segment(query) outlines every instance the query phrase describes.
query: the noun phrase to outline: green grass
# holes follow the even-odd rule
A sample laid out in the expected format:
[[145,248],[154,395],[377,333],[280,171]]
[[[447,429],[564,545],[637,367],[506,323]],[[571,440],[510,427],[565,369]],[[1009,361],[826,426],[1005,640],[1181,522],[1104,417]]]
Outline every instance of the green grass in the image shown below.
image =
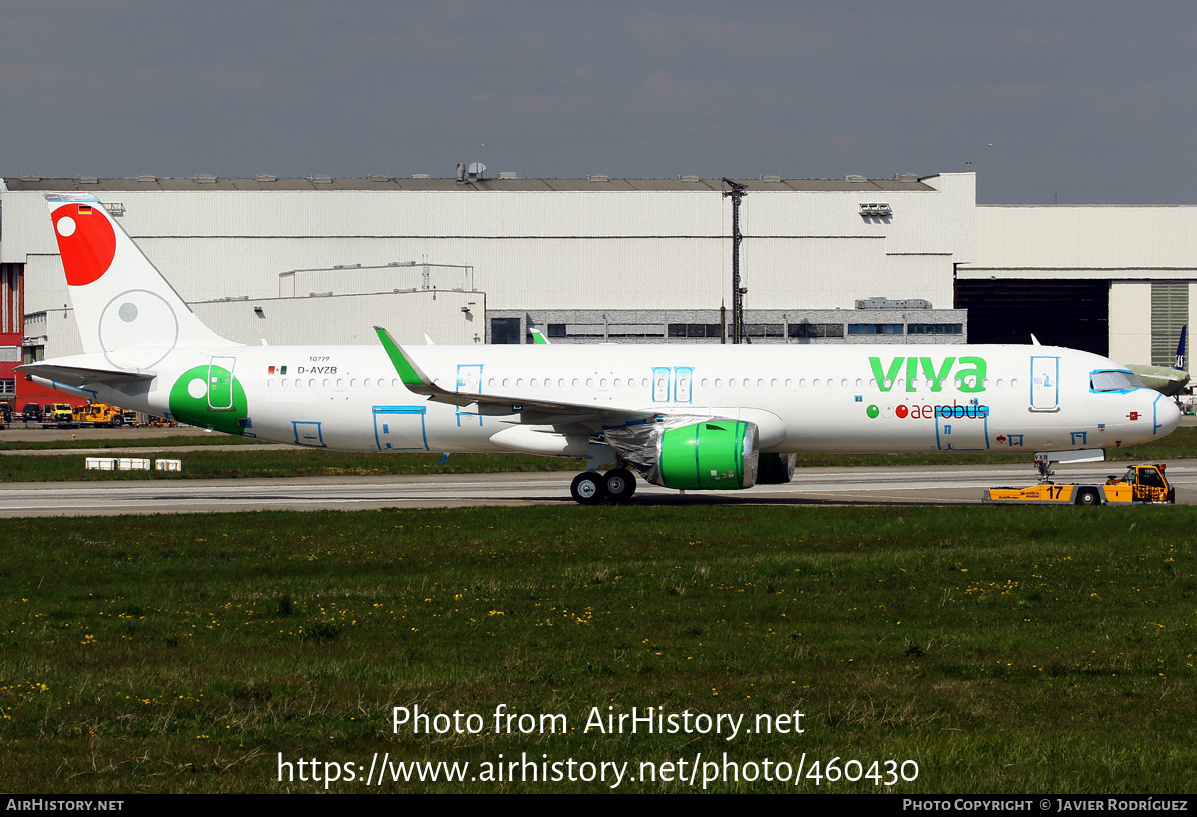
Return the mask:
[[[520,757],[631,762],[702,758],[777,762],[911,759],[919,764],[918,780],[887,789],[898,792],[1192,792],[1197,775],[1191,728],[1197,713],[1194,683],[1195,509],[1128,508],[1115,515],[1048,508],[548,508],[244,514],[7,521],[0,539],[0,709],[0,787],[7,791],[75,792],[320,790],[319,783],[277,783],[278,759],[370,764],[375,751],[391,759],[480,763]],[[715,715],[804,713],[802,735],[608,735],[582,731],[592,706],[604,715],[650,706]],[[479,713],[490,727],[499,703],[516,713],[564,714],[571,729],[564,734],[417,735],[391,731],[391,707],[417,705],[427,713]],[[387,783],[381,791],[602,791],[600,783]],[[876,791],[873,785],[803,781],[798,791]],[[624,791],[687,791],[686,783],[624,783]],[[717,790],[796,790],[792,785],[719,783]],[[332,784],[333,791],[365,791],[357,782]]]
[[[0,482],[136,479],[261,478],[277,477],[402,475],[584,470],[581,459],[543,457],[515,454],[454,454],[441,466],[439,454],[353,453],[280,446],[276,449],[245,451],[192,451],[179,453],[184,470],[177,474],[137,471],[112,472],[84,471],[81,455],[30,455],[0,457]],[[1028,477],[1032,475],[1031,452],[1019,454],[934,454],[912,455],[874,454],[799,454],[798,467],[933,465],[967,465],[1001,463],[1026,463]],[[1178,458],[1197,457],[1197,427],[1185,427],[1158,442],[1127,449],[1106,451],[1108,461],[1165,462]],[[199,439],[212,443],[239,439],[222,435],[209,435]],[[192,440],[197,438],[168,438]]]
[[584,470],[584,461],[517,454],[454,454],[442,466],[440,454],[389,454],[340,452],[280,446],[276,449],[245,451],[193,451],[177,454],[134,455],[152,459],[175,458],[182,460],[184,471],[175,473],[148,471],[101,471],[84,469],[84,457],[80,455],[25,455],[0,457],[0,482],[30,482],[87,480],[259,478],[487,473]]
[[115,449],[136,447],[153,448],[165,448],[204,445],[231,445],[260,444],[262,441],[223,434],[209,433],[198,433],[192,436],[128,437],[58,439],[48,440],[28,440],[6,441],[0,438],[0,451],[74,449]]

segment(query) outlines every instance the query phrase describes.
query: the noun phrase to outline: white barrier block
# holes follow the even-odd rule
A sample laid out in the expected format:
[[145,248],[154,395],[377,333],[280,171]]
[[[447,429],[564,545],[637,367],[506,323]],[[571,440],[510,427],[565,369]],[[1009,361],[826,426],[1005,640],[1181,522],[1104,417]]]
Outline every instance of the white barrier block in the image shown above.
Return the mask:
[[87,457],[85,460],[85,470],[115,470],[116,466],[116,460],[111,458],[105,458]]
[[150,463],[149,459],[137,458],[118,458],[118,466],[119,470],[150,470]]
[[159,471],[177,472],[181,472],[182,468],[181,460],[173,459],[157,459],[155,462],[155,469]]

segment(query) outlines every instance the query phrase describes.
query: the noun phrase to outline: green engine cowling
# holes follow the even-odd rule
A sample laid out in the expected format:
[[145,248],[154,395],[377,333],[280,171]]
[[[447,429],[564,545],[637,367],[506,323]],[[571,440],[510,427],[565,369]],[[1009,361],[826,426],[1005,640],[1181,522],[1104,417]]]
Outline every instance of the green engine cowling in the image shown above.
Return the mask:
[[721,418],[669,417],[656,422],[607,431],[606,440],[626,463],[636,468],[649,483],[680,490],[735,490],[753,487],[757,479],[759,456],[757,445],[758,430],[755,423]]
[[659,466],[660,485],[676,489],[713,490],[735,490],[752,487],[756,481],[759,456],[755,446],[757,433],[755,424],[743,421],[723,420],[710,420],[666,431],[661,438]]

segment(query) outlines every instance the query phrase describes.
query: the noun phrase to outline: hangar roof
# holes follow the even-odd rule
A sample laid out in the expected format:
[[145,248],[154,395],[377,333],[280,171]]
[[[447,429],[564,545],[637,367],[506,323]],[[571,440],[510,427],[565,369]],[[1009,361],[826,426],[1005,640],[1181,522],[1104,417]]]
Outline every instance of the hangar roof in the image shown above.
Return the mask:
[[[12,191],[42,190],[51,191],[75,190],[82,191],[229,190],[368,190],[463,191],[678,191],[695,190],[718,191],[725,189],[721,180],[691,176],[665,179],[627,179],[596,176],[574,179],[487,179],[459,182],[453,178],[415,178],[376,176],[361,178],[338,178],[323,176],[288,178],[264,175],[251,178],[203,176],[177,178],[146,176],[128,178],[67,177],[49,178],[26,175],[0,179],[0,189]],[[866,179],[862,177],[839,179],[782,179],[775,177],[736,180],[752,191],[935,191],[913,174],[900,174],[891,179]]]

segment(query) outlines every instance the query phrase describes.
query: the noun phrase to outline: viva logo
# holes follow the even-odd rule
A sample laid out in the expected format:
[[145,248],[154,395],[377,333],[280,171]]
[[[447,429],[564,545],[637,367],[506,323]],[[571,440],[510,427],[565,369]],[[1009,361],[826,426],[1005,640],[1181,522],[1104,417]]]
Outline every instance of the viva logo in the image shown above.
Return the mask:
[[228,369],[215,365],[205,365],[192,368],[181,375],[171,389],[169,400],[171,413],[177,421],[202,428],[207,428],[226,433],[239,435],[244,434],[248,416],[246,395],[243,387]]
[[987,363],[982,357],[966,356],[958,359],[954,357],[943,358],[938,367],[931,357],[895,357],[884,366],[880,357],[869,357],[874,378],[880,391],[889,393],[900,376],[905,376],[905,392],[915,392],[920,376],[931,381],[931,392],[942,392],[945,380],[951,377],[960,382],[959,391],[969,393],[985,392],[984,382],[987,375]]

